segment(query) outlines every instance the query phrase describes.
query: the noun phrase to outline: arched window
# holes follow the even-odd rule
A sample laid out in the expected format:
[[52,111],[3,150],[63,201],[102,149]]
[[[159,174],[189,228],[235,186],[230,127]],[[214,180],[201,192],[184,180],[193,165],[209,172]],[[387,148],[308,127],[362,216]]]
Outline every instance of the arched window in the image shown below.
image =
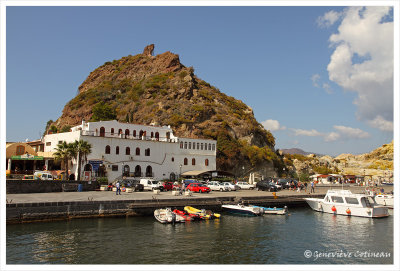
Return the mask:
[[189,142],[189,149],[191,149],[191,142]]
[[135,168],[135,172],[134,173],[135,177],[141,177],[141,166],[137,165]]
[[140,156],[140,149],[138,146],[136,149],[136,155],[139,156]]
[[126,147],[126,155],[130,155],[130,148],[128,147]]
[[215,151],[215,144],[212,145],[212,150]]
[[110,147],[108,144],[105,148],[105,154],[110,154]]
[[146,169],[146,177],[153,177],[152,167],[151,166],[147,166]]
[[211,150],[211,143],[209,143],[208,146],[208,150]]
[[122,129],[119,129],[118,131],[118,135],[121,135],[122,133]]
[[171,161],[174,162],[174,157],[173,158],[172,156]]
[[196,163],[196,162],[195,158],[192,158],[192,165],[195,165]]
[[201,150],[203,150],[203,143],[201,143]]
[[151,138],[155,137],[154,136],[154,132],[151,132]]
[[125,138],[129,137],[130,133],[129,129],[126,129],[125,132]]
[[207,150],[207,143],[205,143],[204,146],[204,150]]
[[158,141],[159,139],[159,132],[156,132],[155,135],[156,140]]
[[133,137],[137,138],[136,137],[136,130],[133,130]]
[[114,135],[114,128],[111,128],[111,135]]
[[209,166],[209,160],[207,159],[205,159],[205,166]]
[[150,156],[150,148],[146,149],[145,150],[145,156]]
[[119,155],[119,146],[116,146],[116,155]]
[[140,138],[142,138],[144,132],[142,131],[144,130],[140,130],[139,135]]
[[188,159],[186,158],[184,158],[184,165],[188,165]]
[[183,142],[180,142],[180,149],[184,148],[183,147]]
[[184,145],[184,149],[187,149],[187,142],[185,142]]
[[197,143],[193,142],[193,149],[196,149],[196,144]]
[[197,148],[199,151],[200,147],[200,143],[197,143]]

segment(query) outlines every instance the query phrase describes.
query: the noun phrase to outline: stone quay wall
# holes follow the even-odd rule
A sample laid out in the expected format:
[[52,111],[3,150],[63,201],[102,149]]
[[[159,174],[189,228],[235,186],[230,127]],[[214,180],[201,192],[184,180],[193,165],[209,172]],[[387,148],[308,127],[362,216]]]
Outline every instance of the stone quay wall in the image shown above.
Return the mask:
[[89,182],[85,181],[59,181],[51,180],[47,181],[37,180],[12,180],[6,180],[6,193],[9,194],[41,193],[60,192],[78,191],[79,184],[83,185],[82,186],[82,191],[93,191],[100,188],[100,184],[96,181]]

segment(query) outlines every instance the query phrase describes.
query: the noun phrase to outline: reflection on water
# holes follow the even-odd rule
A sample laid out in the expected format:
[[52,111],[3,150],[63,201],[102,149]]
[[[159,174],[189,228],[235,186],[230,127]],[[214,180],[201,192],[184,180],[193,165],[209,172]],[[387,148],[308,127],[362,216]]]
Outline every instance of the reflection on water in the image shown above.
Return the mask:
[[[291,216],[241,217],[224,214],[221,220],[182,223],[177,225],[161,224],[150,217],[92,219],[83,219],[60,222],[12,225],[7,225],[7,264],[42,264],[46,263],[57,264],[330,264],[363,264],[367,263],[388,264],[393,263],[393,217],[380,219],[340,216],[315,212],[307,208],[291,210]],[[392,257],[376,258],[337,258],[321,257],[317,259],[304,257],[306,249],[313,253],[320,252],[325,253],[337,251],[351,252],[362,251],[385,252],[390,253]]]

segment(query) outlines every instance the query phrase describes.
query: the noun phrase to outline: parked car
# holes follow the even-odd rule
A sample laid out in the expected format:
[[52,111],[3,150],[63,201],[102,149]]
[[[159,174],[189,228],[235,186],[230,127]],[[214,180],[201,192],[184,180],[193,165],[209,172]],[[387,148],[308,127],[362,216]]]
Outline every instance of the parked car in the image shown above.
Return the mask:
[[186,188],[186,189],[191,191],[193,192],[208,193],[212,190],[210,188],[200,183],[190,183]]
[[[138,180],[132,179],[125,179],[121,182],[121,186],[123,186],[127,188],[132,188],[134,192],[139,191],[144,191],[144,185],[139,182]],[[111,189],[112,191],[112,188]]]
[[239,189],[239,187],[229,182],[223,182],[222,185],[226,187],[228,191],[235,191]]
[[213,181],[209,182],[207,186],[212,190],[219,191],[228,191],[227,187],[221,184],[220,182],[216,181]]
[[250,184],[246,182],[237,182],[236,185],[241,189],[246,189],[253,190],[255,188],[255,184]]
[[262,180],[264,181],[257,182],[256,187],[257,190],[260,191],[265,191],[276,192],[278,190],[276,186],[271,183],[270,180]]
[[173,190],[174,184],[173,186],[173,182],[164,182],[163,185],[164,191],[168,191]]
[[163,191],[164,189],[164,188],[161,182],[155,180],[144,178],[142,179],[140,179],[140,183],[144,186],[144,190],[158,190]]

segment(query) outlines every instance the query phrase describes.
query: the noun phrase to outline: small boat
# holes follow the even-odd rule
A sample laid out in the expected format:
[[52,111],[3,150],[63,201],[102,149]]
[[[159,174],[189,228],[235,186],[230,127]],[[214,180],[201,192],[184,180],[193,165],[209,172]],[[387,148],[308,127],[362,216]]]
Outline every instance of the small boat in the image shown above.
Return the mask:
[[185,219],[180,216],[176,215],[170,208],[165,208],[167,209],[156,209],[154,212],[154,216],[158,222],[165,224],[168,223],[176,224],[175,223],[185,222]]
[[378,218],[385,217],[389,216],[388,209],[387,207],[376,204],[373,197],[369,195],[365,194],[354,194],[348,190],[328,190],[324,198],[325,199],[311,198],[305,198],[306,201],[313,210],[321,212],[351,216],[358,216],[363,217]]
[[210,210],[206,210],[204,209],[200,210],[190,206],[185,206],[184,209],[187,213],[197,215],[202,219],[209,219],[220,218],[220,214],[216,213],[214,213]]
[[385,206],[389,208],[393,208],[394,206],[394,196],[390,194],[379,194],[375,196],[374,199],[375,200],[377,204]]
[[235,205],[229,204],[225,205],[222,205],[222,209],[223,208],[229,212],[234,214],[238,214],[254,216],[262,215],[263,213],[263,212],[262,208],[253,206],[246,206],[242,204],[237,204]]
[[174,209],[173,212],[174,213],[179,216],[180,216],[186,220],[184,221],[191,221],[197,219],[201,219],[198,215],[192,214],[187,213],[187,212],[176,209]]
[[273,208],[268,207],[256,206],[253,205],[253,207],[258,207],[262,209],[264,214],[271,214],[282,215],[286,215],[288,212],[288,208],[289,207],[285,206],[282,208],[273,207]]

